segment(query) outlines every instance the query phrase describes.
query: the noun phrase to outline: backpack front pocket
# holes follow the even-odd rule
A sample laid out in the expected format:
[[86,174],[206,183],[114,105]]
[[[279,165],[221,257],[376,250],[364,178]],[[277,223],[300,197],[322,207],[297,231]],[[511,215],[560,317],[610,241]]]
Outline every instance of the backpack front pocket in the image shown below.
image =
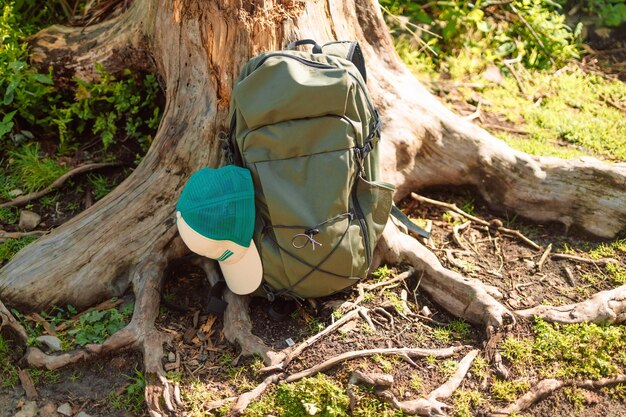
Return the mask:
[[[261,246],[266,245],[269,252],[280,253],[283,268],[274,268],[275,260],[264,266],[264,279],[276,289],[287,288],[294,290],[302,297],[317,297],[330,294],[353,284],[354,279],[363,278],[367,270],[363,232],[350,208],[349,202],[354,163],[351,149],[280,160],[259,162],[250,166],[254,177],[258,178],[262,192],[257,201],[257,209],[261,220],[266,219]],[[280,287],[272,283],[283,283]],[[332,177],[327,176],[332,171]]]

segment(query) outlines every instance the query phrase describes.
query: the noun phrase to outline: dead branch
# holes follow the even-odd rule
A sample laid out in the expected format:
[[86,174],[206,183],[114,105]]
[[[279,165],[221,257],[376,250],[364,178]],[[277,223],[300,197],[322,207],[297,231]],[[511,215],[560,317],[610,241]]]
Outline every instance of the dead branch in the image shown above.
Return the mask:
[[471,350],[460,362],[457,369],[453,376],[441,386],[434,390],[425,398],[420,398],[415,400],[399,401],[390,390],[393,383],[393,378],[391,375],[371,373],[373,374],[366,374],[356,371],[352,374],[349,384],[355,384],[360,383],[375,387],[377,395],[388,401],[396,408],[409,415],[418,415],[430,417],[441,416],[447,416],[445,409],[450,407],[439,400],[449,399],[465,377],[473,361],[479,352],[478,350]]
[[515,313],[526,318],[530,318],[537,316],[549,321],[561,323],[579,323],[587,321],[598,323],[602,322],[613,323],[618,323],[626,321],[626,284],[617,288],[596,293],[590,298],[582,302],[560,306],[548,306],[542,305],[528,309],[516,311]]
[[264,381],[252,390],[243,394],[238,397],[236,402],[234,406],[232,407],[231,412],[235,414],[238,414],[245,410],[250,403],[257,398],[271,385],[275,383],[280,380],[283,374],[276,374],[267,377]]
[[552,253],[550,256],[553,258],[564,259],[581,262],[594,264],[601,265],[605,265],[610,263],[614,264],[618,264],[620,262],[616,259],[612,258],[590,259],[574,255],[559,253]]
[[575,281],[573,274],[573,273],[566,265],[563,269],[565,273],[567,282],[570,286],[574,287],[576,286]]
[[0,230],[0,243],[1,243],[8,239],[17,239],[30,236],[35,236],[39,237],[49,233],[49,231],[40,231],[18,232],[8,232]]
[[0,330],[6,327],[13,331],[18,338],[20,343],[24,343],[25,344],[28,339],[28,336],[24,327],[18,322],[10,311],[6,307],[0,299]]
[[[447,203],[422,196],[412,192],[411,197],[417,201],[449,209],[463,216],[472,221],[484,226],[490,227],[494,226],[493,224],[467,213],[453,204]],[[517,237],[532,247],[537,250],[541,250],[543,248],[525,236],[517,230],[509,229],[499,225],[494,228],[502,233]]]
[[469,248],[462,240],[460,236],[459,231],[463,230],[469,226],[470,224],[471,226],[471,221],[468,221],[460,225],[457,225],[453,226],[453,237],[455,241],[461,248],[465,250],[469,250]]
[[371,349],[348,352],[334,356],[319,364],[294,374],[289,375],[285,380],[287,382],[293,382],[323,371],[348,360],[375,355],[405,355],[411,357],[423,357],[427,356],[442,357],[448,357],[465,348],[462,346],[458,347],[452,347],[440,349],[404,348],[389,348]]
[[453,393],[458,387],[464,379],[479,351],[475,349],[471,351],[459,362],[457,370],[448,381],[429,394],[428,398],[441,399],[446,399],[451,397]]
[[498,410],[491,414],[492,417],[507,416],[515,412],[520,412],[525,410],[550,395],[557,390],[561,388],[570,386],[579,388],[594,389],[626,382],[626,375],[617,375],[617,376],[595,380],[570,380],[562,381],[554,379],[545,379],[534,385],[532,389],[520,397],[517,401],[502,409]]
[[552,244],[550,243],[546,248],[539,261],[536,266],[536,270],[539,271],[540,271],[548,257],[552,249]]
[[119,166],[122,163],[116,162],[109,163],[98,163],[82,165],[75,168],[69,171],[58,178],[49,186],[41,190],[18,197],[11,201],[0,204],[0,208],[22,206],[33,200],[43,197],[61,186],[69,179],[76,175],[107,167]]
[[402,282],[411,276],[412,276],[415,271],[413,268],[408,268],[407,270],[400,274],[395,277],[388,280],[372,284],[357,284],[358,297],[354,300],[356,301],[344,303],[341,308],[347,309],[354,308],[362,302],[365,297],[365,292],[373,290],[377,288],[400,282]]

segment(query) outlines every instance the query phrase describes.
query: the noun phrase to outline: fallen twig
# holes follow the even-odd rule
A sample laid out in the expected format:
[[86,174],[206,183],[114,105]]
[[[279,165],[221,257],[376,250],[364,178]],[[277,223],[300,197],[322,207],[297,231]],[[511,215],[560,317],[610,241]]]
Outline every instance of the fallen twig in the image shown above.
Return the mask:
[[613,377],[596,380],[570,380],[562,381],[554,379],[545,379],[534,385],[532,389],[520,397],[517,401],[502,409],[498,410],[490,415],[494,417],[501,416],[507,416],[515,412],[520,412],[527,409],[536,403],[540,401],[557,390],[561,388],[570,386],[574,387],[590,389],[595,389],[606,386],[618,384],[626,382],[626,375],[618,375]]
[[49,231],[40,231],[18,232],[12,232],[0,231],[0,243],[3,242],[8,239],[18,239],[23,237],[34,236],[42,236],[49,233]]
[[574,287],[576,286],[573,274],[571,270],[566,266],[563,269],[565,273],[567,282],[570,286]]
[[545,250],[536,266],[536,270],[539,271],[540,271],[549,255],[552,249],[552,244],[550,243]]
[[573,261],[577,261],[585,263],[589,263],[593,264],[604,265],[611,263],[616,264],[620,262],[616,259],[612,258],[608,258],[594,259],[586,258],[574,255],[559,253],[552,253],[551,256],[552,258],[572,260]]
[[49,186],[41,190],[18,197],[11,201],[0,204],[0,208],[22,206],[32,201],[48,194],[63,185],[67,180],[76,175],[94,170],[109,167],[118,166],[122,164],[118,162],[111,162],[109,163],[98,163],[82,165],[75,168],[69,171],[58,178]]
[[460,236],[459,232],[464,229],[471,225],[471,221],[468,221],[460,225],[457,225],[453,226],[453,237],[455,241],[461,248],[465,250],[469,250],[469,248],[462,240]]
[[437,206],[446,208],[464,216],[468,219],[481,225],[488,227],[492,227],[502,233],[515,236],[532,247],[537,250],[541,250],[543,248],[525,236],[517,230],[509,229],[502,226],[495,226],[491,223],[467,213],[453,204],[447,203],[421,196],[415,193],[411,193],[412,198],[418,201]]

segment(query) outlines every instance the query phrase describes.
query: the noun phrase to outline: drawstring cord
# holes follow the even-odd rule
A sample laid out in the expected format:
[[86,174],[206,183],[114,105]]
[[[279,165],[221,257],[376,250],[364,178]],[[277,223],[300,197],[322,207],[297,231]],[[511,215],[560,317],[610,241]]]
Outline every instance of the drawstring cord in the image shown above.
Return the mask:
[[319,242],[314,239],[313,236],[319,233],[319,229],[307,229],[304,233],[296,234],[293,238],[291,242],[292,246],[297,249],[301,249],[311,243],[313,252],[315,250],[315,246],[317,245],[321,247],[322,243]]

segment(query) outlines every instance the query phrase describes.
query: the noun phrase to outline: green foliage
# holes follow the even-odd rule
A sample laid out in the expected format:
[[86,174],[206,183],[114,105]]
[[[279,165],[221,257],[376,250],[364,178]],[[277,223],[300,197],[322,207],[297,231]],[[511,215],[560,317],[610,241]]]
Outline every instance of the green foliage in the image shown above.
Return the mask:
[[530,340],[519,339],[509,336],[499,346],[502,356],[515,364],[527,364],[532,360],[533,346],[532,341]]
[[[157,128],[161,114],[158,97],[159,86],[155,76],[151,75],[134,74],[126,69],[119,80],[106,72],[101,66],[97,66],[98,82],[88,82],[77,79],[68,90],[55,90],[51,70],[44,75],[29,66],[27,44],[22,41],[31,31],[19,17],[19,11],[28,5],[34,4],[34,0],[25,0],[3,6],[3,13],[0,17],[0,91],[4,91],[4,96],[0,97],[0,148],[15,146],[21,143],[43,138],[58,140],[58,152],[67,153],[75,149],[79,138],[86,140],[90,136],[99,138],[105,150],[119,139],[137,141],[145,153],[152,140],[151,133]],[[47,5],[63,5],[65,1],[46,1]],[[12,141],[6,142],[8,136]]]
[[471,417],[475,415],[474,411],[476,407],[481,405],[486,401],[482,395],[479,391],[471,390],[459,389],[455,391],[453,397],[454,405],[454,409],[458,417]]
[[499,380],[494,378],[490,386],[491,395],[495,400],[508,403],[517,399],[521,393],[527,391],[530,387],[529,382],[524,380],[516,380],[512,381],[504,380]]
[[33,236],[28,236],[17,239],[8,239],[0,243],[0,265],[11,259],[16,253],[29,244],[35,241],[37,238]]
[[399,410],[395,410],[389,403],[380,400],[374,393],[372,388],[359,386],[355,386],[351,388],[352,390],[352,394],[356,401],[355,407],[349,415],[355,417],[401,417],[406,415]]
[[128,377],[130,382],[123,391],[121,395],[117,392],[111,392],[108,397],[110,406],[116,410],[128,411],[134,415],[142,415],[145,407],[145,400],[144,391],[146,384],[145,377],[143,373],[137,370],[136,369],[134,375]]
[[[5,208],[0,208],[0,222],[4,222],[8,224],[13,224],[17,223],[19,217],[18,216],[17,211],[15,208],[9,207],[3,207]],[[0,181],[1,183],[1,178]]]
[[516,0],[505,2],[460,1],[450,2],[438,2],[395,0],[381,0],[380,4],[390,17],[387,21],[399,43],[412,44],[417,51],[428,50],[432,53],[431,57],[436,64],[442,63],[442,57],[455,55],[459,50],[465,49],[488,62],[499,62],[504,59],[519,58],[527,67],[544,68],[561,64],[569,59],[578,57],[580,48],[578,37],[566,23],[561,6],[551,1],[533,0]]
[[11,159],[10,164],[13,171],[13,176],[19,178],[21,184],[27,192],[32,192],[40,190],[50,185],[59,177],[67,172],[67,168],[61,166],[53,159],[41,156],[39,146],[36,142],[34,145],[26,145],[22,147],[17,151],[10,152]]
[[534,325],[535,337],[533,352],[535,361],[543,365],[543,372],[547,377],[566,378],[591,378],[595,379],[612,376],[623,372],[626,367],[626,327],[618,325],[587,323],[560,325],[561,324],[550,324],[537,318]]
[[390,268],[385,264],[376,269],[372,274],[373,276],[377,278],[378,281],[384,281],[391,278],[394,272],[394,270]]
[[149,75],[143,77],[128,70],[123,71],[124,79],[118,80],[106,72],[100,65],[96,66],[100,82],[91,83],[76,79],[76,88],[72,102],[63,101],[60,108],[53,108],[50,124],[57,127],[61,153],[71,149],[75,144],[76,137],[90,131],[99,138],[105,150],[116,142],[116,138],[136,140],[145,152],[152,141],[151,131],[155,130],[160,120],[160,111],[157,98],[159,87],[155,76]]
[[600,20],[598,23],[602,26],[613,27],[617,27],[626,21],[626,5],[623,0],[585,0],[581,2],[582,9],[584,12],[598,16]]
[[18,377],[17,370],[13,364],[11,360],[10,351],[11,348],[7,340],[5,340],[0,334],[0,388],[11,388],[17,385],[18,381]]
[[273,414],[285,417],[297,417],[309,415],[314,415],[322,417],[347,416],[349,400],[343,388],[334,383],[330,378],[323,374],[319,374],[313,377],[306,378],[294,383],[283,383],[279,385],[271,396],[266,396],[261,404],[257,404],[244,414],[248,416],[265,415],[257,413],[261,410],[271,411]]
[[93,190],[93,195],[97,201],[105,196],[115,188],[115,184],[108,178],[102,175],[98,174],[89,174],[87,178]]
[[111,309],[99,311],[95,310],[81,315],[79,321],[74,328],[68,331],[68,334],[75,337],[75,343],[80,346],[93,343],[102,343],[110,336],[125,326],[127,317],[121,312],[113,308]]
[[612,280],[617,284],[620,285],[626,284],[626,268],[620,264],[608,263],[606,266],[607,271]]

